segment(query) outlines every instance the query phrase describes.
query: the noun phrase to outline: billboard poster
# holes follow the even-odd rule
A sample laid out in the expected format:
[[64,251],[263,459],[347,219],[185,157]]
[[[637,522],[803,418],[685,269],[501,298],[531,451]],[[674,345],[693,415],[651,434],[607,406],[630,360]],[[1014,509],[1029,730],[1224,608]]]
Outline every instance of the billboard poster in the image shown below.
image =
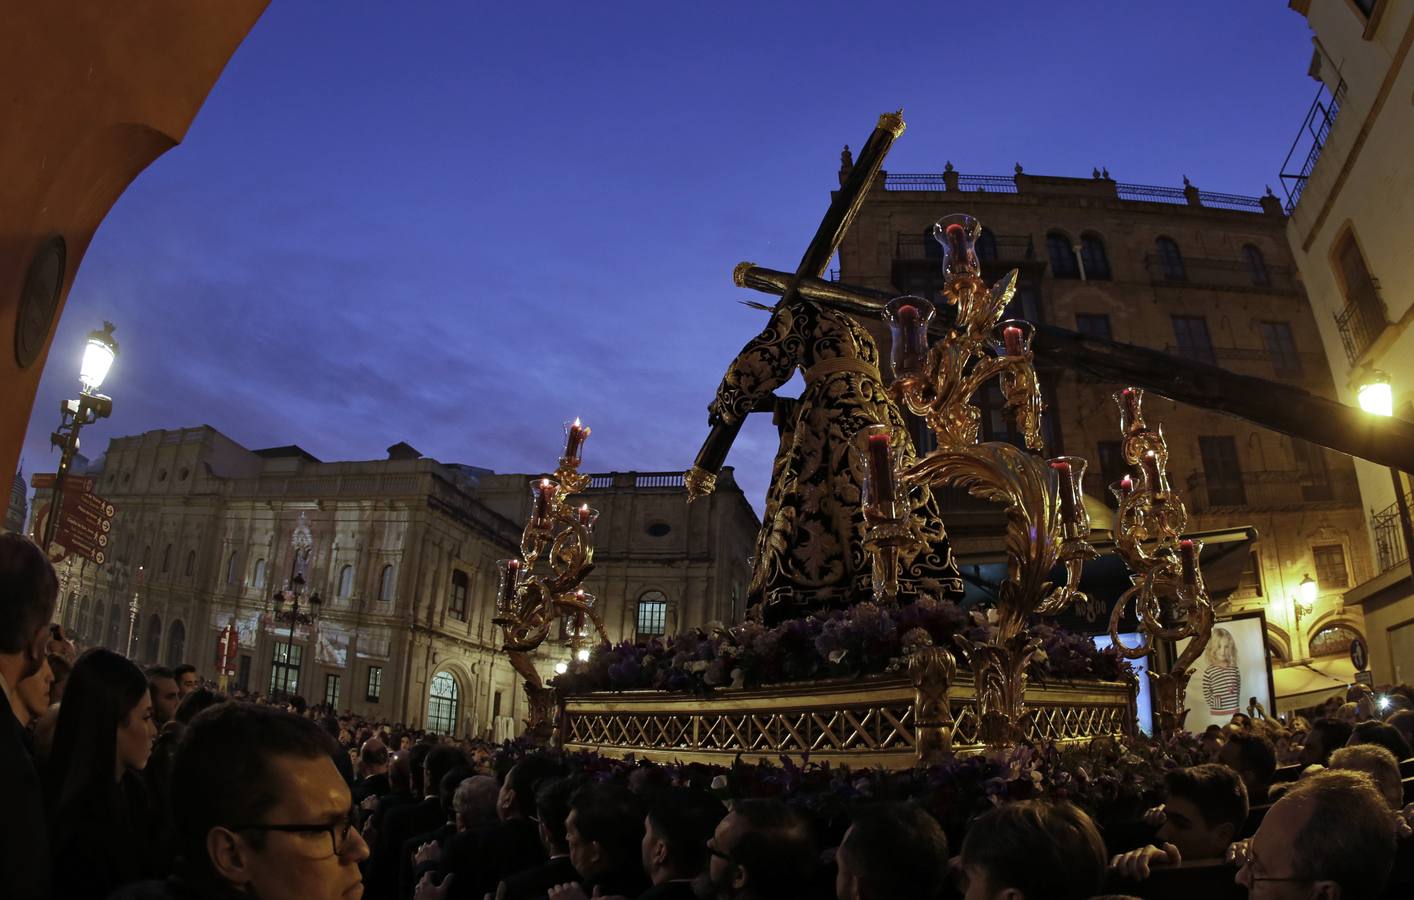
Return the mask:
[[347,666],[350,637],[348,632],[334,626],[321,624],[317,630],[315,654],[316,660],[319,664],[343,668]]
[[[1150,657],[1128,660],[1138,679],[1138,688],[1136,700],[1138,726],[1141,732],[1147,735],[1153,734],[1152,702],[1152,685],[1148,674]],[[1121,633],[1119,637],[1123,646],[1131,648],[1139,646],[1142,641],[1141,635],[1137,633]],[[1110,646],[1112,642],[1108,634],[1091,636],[1096,648],[1102,650]]]
[[[1236,712],[1246,713],[1253,698],[1270,714],[1274,714],[1272,678],[1266,640],[1264,614],[1257,612],[1219,620],[1214,624],[1209,642],[1203,654],[1196,660],[1187,686],[1186,705],[1189,711],[1183,727],[1190,732],[1200,733],[1211,725],[1226,726]],[[1176,643],[1176,654],[1181,654],[1192,639],[1184,639]]]

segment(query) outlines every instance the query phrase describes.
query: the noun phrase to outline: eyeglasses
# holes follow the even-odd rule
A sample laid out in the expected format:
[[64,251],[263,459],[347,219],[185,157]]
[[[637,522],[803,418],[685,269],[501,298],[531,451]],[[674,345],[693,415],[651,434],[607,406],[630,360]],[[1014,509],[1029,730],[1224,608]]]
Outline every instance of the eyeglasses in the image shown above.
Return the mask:
[[339,856],[346,852],[350,845],[350,837],[353,833],[353,816],[352,812],[337,821],[318,824],[249,824],[226,826],[233,831],[253,831],[276,832],[296,834],[313,834],[321,832],[328,834],[331,844],[332,855]]

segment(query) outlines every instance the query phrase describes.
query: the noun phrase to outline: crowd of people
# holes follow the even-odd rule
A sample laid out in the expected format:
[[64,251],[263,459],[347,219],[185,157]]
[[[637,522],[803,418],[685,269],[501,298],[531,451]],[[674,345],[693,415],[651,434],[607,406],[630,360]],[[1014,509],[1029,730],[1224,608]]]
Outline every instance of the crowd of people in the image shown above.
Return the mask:
[[1202,735],[1203,763],[1166,771],[1162,801],[1135,822],[1117,823],[1058,796],[997,803],[950,832],[928,808],[894,798],[862,798],[845,816],[825,818],[796,796],[729,796],[721,768],[605,763],[597,757],[436,736],[323,707],[211,689],[192,666],[146,669],[105,648],[77,651],[52,622],[58,586],[52,567],[32,541],[0,535],[0,681],[11,720],[0,727],[0,793],[7,801],[0,847],[0,895],[18,898],[177,900],[209,898],[428,900],[578,900],[591,897],[881,900],[894,897],[1053,898],[1211,896],[1367,898],[1414,895],[1414,850],[1405,798],[1414,768],[1409,745],[1414,695],[1399,690],[1383,715],[1361,695],[1309,723],[1243,715]]

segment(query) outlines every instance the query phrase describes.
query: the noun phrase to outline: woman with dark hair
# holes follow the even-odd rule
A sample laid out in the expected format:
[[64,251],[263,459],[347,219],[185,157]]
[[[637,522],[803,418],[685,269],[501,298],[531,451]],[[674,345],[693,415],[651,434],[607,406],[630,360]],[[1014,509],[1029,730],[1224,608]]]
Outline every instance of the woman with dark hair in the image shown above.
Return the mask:
[[123,884],[155,875],[156,841],[147,793],[139,773],[147,764],[155,734],[148,681],[139,667],[120,655],[99,647],[81,654],[72,670],[62,704],[44,778],[56,896],[80,900],[105,897]]

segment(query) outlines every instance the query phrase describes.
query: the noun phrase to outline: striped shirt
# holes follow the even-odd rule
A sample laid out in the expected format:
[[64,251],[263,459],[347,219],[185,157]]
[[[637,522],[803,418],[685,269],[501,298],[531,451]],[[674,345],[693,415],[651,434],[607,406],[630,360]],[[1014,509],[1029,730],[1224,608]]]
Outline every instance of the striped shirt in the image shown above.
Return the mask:
[[1204,695],[1212,715],[1230,715],[1239,711],[1240,697],[1240,670],[1234,666],[1209,667],[1204,674],[1203,683]]

